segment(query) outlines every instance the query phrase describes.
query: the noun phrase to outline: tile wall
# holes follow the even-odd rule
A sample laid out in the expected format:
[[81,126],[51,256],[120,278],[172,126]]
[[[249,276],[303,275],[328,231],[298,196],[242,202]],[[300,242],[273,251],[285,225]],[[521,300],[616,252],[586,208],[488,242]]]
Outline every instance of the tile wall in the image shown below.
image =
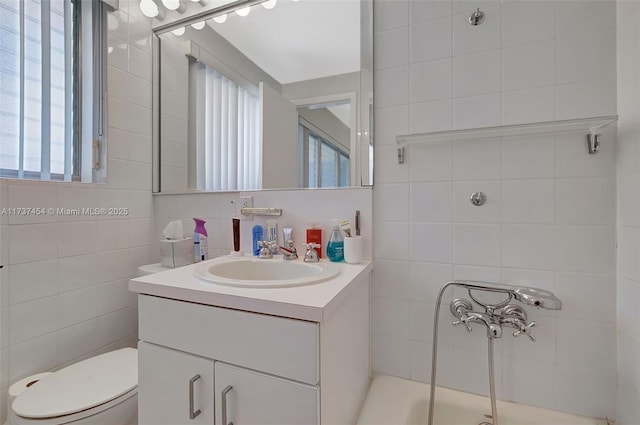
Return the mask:
[[38,207],[49,208],[129,208],[128,216],[67,216],[51,214],[26,217],[0,215],[0,222],[0,336],[0,424],[6,420],[6,394],[10,384],[33,373],[55,369],[88,356],[137,343],[137,298],[127,290],[128,279],[136,274],[137,266],[152,262],[156,255],[151,186],[151,65],[150,22],[141,15],[135,2],[131,2],[131,15],[128,1],[120,0],[120,9],[108,16],[108,69],[109,115],[108,183],[103,185],[0,180],[0,208]]
[[618,239],[617,265],[618,379],[617,406],[617,419],[619,424],[628,425],[640,423],[640,369],[637,362],[640,357],[640,329],[637,303],[640,299],[639,239],[640,235],[640,204],[638,200],[638,193],[640,185],[640,29],[637,22],[640,17],[640,3],[635,1],[619,1],[617,6],[618,14],[618,112],[619,116],[618,133],[617,179],[618,189],[617,235]]
[[[372,305],[373,365],[376,371],[423,381],[429,381],[434,300],[440,286],[451,278],[512,282],[550,289],[565,301],[562,312],[530,311],[530,319],[537,321],[535,344],[506,332],[496,349],[496,376],[499,398],[598,417],[615,417],[616,369],[615,128],[604,130],[602,152],[588,156],[583,133],[475,140],[409,147],[404,166],[396,163],[395,135],[402,134],[616,114],[615,1],[374,1],[376,131],[374,206],[374,281]],[[484,394],[488,393],[485,331],[479,327],[471,334],[452,326],[447,305],[443,306],[438,385]],[[485,23],[472,28],[466,20],[477,4],[487,15]],[[476,208],[469,203],[470,193],[480,190],[489,196],[486,205]],[[598,66],[592,66],[589,58],[598,58]]]

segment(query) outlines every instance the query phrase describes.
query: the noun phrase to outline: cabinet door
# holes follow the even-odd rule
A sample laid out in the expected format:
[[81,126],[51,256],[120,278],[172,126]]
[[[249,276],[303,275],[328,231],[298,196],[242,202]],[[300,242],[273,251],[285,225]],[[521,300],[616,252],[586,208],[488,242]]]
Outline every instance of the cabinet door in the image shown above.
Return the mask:
[[[317,425],[319,421],[318,387],[299,383],[233,366],[220,362],[215,362],[216,425],[226,425],[232,422],[235,425]],[[223,410],[226,410],[226,424],[223,419]]]
[[206,359],[145,342],[139,342],[139,382],[138,391],[139,425],[179,425],[214,424],[214,397],[213,393],[214,383],[214,364],[212,360]]

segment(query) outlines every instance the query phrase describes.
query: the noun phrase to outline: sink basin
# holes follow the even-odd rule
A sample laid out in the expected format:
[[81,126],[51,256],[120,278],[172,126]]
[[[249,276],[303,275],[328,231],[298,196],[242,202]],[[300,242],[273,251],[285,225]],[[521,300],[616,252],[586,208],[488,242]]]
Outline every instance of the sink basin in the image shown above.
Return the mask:
[[201,279],[219,284],[237,287],[262,288],[279,288],[315,284],[332,278],[338,275],[340,270],[335,264],[323,262],[317,263],[305,263],[299,260],[293,260],[289,261],[273,259],[238,258],[218,260],[200,265],[194,272],[195,276]]

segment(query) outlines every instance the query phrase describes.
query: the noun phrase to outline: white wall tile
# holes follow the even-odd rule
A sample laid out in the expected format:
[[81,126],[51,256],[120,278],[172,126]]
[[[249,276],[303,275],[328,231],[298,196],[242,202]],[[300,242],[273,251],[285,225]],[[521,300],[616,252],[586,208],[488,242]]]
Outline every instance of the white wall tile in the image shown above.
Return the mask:
[[438,19],[448,17],[452,15],[452,2],[448,1],[417,1],[411,2],[411,7],[410,14],[412,23],[419,23]]
[[137,303],[137,298],[136,294],[132,293],[127,290],[128,286],[128,279],[125,279],[103,284],[97,286],[97,315],[107,314],[119,310]]
[[[558,319],[557,339],[558,349],[558,364],[562,366],[583,367],[608,372],[612,372],[616,370],[615,354],[616,338],[615,325],[589,321]],[[593,344],[590,337],[595,334],[599,336],[600,344]]]
[[410,129],[411,133],[425,133],[430,132],[451,130],[453,127],[453,104],[451,100],[437,101],[424,103],[412,104],[410,111]]
[[454,100],[454,129],[460,129],[490,127],[500,125],[501,119],[501,96],[498,94],[487,95],[461,98]]
[[613,273],[615,269],[615,233],[612,226],[560,226],[556,227],[557,237],[557,251],[556,264],[557,270],[568,271],[578,271],[598,273]]
[[9,226],[8,233],[8,243],[10,247],[9,254],[9,264],[15,264],[43,260],[56,258],[58,255],[58,226],[55,222],[45,224],[37,224]]
[[382,297],[402,299],[412,299],[409,268],[409,262],[403,261],[376,260],[374,270],[372,273],[372,296],[377,297]]
[[448,99],[452,97],[452,73],[453,67],[451,57],[439,60],[431,61],[412,65],[410,71],[410,89],[411,103],[417,103],[426,102],[443,99]]
[[128,236],[129,229],[128,222],[124,220],[105,220],[96,222],[97,230],[97,247],[98,251],[105,251],[126,248],[128,245],[129,234]]
[[412,146],[409,155],[409,160],[411,171],[411,181],[419,182],[420,181],[448,181],[452,179],[453,173],[453,148],[451,143],[444,143],[442,144],[429,144]]
[[556,88],[556,119],[560,120],[569,119],[575,119],[583,117],[593,117],[615,115],[616,109],[615,80],[600,80],[564,85],[558,85]]
[[376,124],[376,129],[375,142],[376,146],[385,145],[396,145],[396,135],[409,134],[409,109],[408,105],[402,106],[383,108],[374,108],[374,120]]
[[403,67],[393,68],[376,71],[376,80],[374,89],[376,93],[376,108],[409,104],[409,69],[407,65]]
[[456,56],[454,64],[454,97],[463,97],[474,96],[493,93],[500,91],[502,78],[500,66],[501,60],[501,51],[497,49],[489,51],[477,53],[473,53],[462,56]]
[[505,91],[551,86],[555,83],[555,43],[552,41],[545,41],[540,43],[529,44],[525,47],[521,46],[517,46],[512,48],[507,48],[502,51],[502,70],[503,74],[502,87]]
[[48,297],[9,306],[9,343],[14,344],[40,336],[56,330],[58,323],[58,306],[57,297]]
[[59,288],[60,292],[65,292],[70,290],[79,289],[86,287],[96,285],[98,278],[96,273],[97,267],[97,256],[93,254],[91,255],[61,258],[58,261],[58,272]]
[[530,180],[503,180],[502,185],[502,223],[527,224],[555,224],[555,218],[556,194],[555,187],[555,183],[553,179],[534,179]]
[[410,239],[409,234],[409,223],[378,222],[376,225],[376,236],[374,240],[374,251],[377,258],[393,260],[408,260],[410,251],[409,246]]
[[529,89],[506,92],[502,93],[502,123],[505,125],[521,124],[531,122],[545,122],[554,120],[555,112],[555,87],[546,87],[542,88]]
[[558,179],[556,185],[557,204],[556,217],[557,223],[570,224],[615,224],[615,177],[595,177],[593,178],[563,179]]
[[603,130],[601,138],[602,142],[599,151],[597,155],[589,155],[586,150],[585,143],[584,134],[580,133],[560,135],[556,135],[556,177],[585,177],[606,176],[615,174],[615,131]]
[[374,56],[374,70],[396,67],[409,64],[409,30],[407,26],[399,29],[377,33],[374,40],[375,45],[380,47],[381,54]]
[[500,225],[456,224],[455,228],[454,245],[454,262],[457,264],[495,266],[500,266]]
[[503,178],[524,178],[547,177],[553,177],[555,173],[555,140],[554,136],[520,136],[522,137],[502,138],[501,152],[502,160],[501,166]]
[[500,178],[500,166],[501,144],[499,139],[479,139],[468,141],[454,141],[454,180],[481,180],[496,179]]
[[372,346],[371,350],[372,362],[372,369],[378,372],[406,378],[409,378],[411,373],[410,354],[411,345],[409,339],[383,335],[372,333]]
[[59,347],[59,351],[58,356],[61,363],[67,362],[78,358],[97,349],[96,334],[96,324],[95,320],[89,320],[60,330],[58,335]]
[[[616,303],[615,278],[610,275],[602,275],[579,273],[572,273],[556,272],[556,286],[555,293],[563,302],[563,309],[557,313],[561,317],[584,320],[600,320],[605,321],[611,324],[615,317]],[[597,310],[601,313],[595,315],[592,312]]]
[[59,233],[58,256],[63,257],[91,254],[96,252],[96,248],[99,243],[96,237],[96,221],[79,221],[77,222],[59,223]]
[[[452,56],[452,47],[453,43],[452,36],[452,19],[449,17],[431,21],[425,23],[411,26],[411,64],[444,58]],[[433,40],[439,40],[435,44]]]
[[400,299],[373,297],[371,301],[371,331],[376,334],[396,336],[398,337],[407,338],[409,334],[409,301]]
[[[492,224],[500,223],[501,219],[501,209],[502,199],[500,186],[501,182],[496,180],[486,181],[475,180],[477,181],[455,182],[454,207],[454,221],[458,223],[477,223]],[[485,205],[480,206],[476,206],[470,202],[471,195],[479,191],[484,192],[487,198]]]
[[411,184],[410,204],[411,220],[415,222],[451,222],[453,215],[453,187],[451,182],[436,182],[432,183],[415,183]]
[[[557,84],[568,84],[587,81],[608,80],[615,80],[616,68],[616,51],[610,47],[615,45],[615,32],[613,28],[605,31],[596,31],[584,37],[558,39],[556,46],[556,73],[555,78]],[[594,66],[592,58],[598,58],[599,66]]]
[[586,3],[579,0],[564,0],[556,3],[556,32],[557,38],[561,39],[567,37],[587,37],[592,33],[593,29],[600,29],[602,30],[615,27],[616,19],[616,3],[608,0],[597,0]]
[[491,7],[482,9],[485,14],[485,22],[481,25],[475,26],[469,25],[468,19],[470,14],[475,10],[476,4],[472,4],[462,13],[455,15],[453,19],[454,31],[454,55],[457,56],[483,51],[496,49],[500,47],[500,7]]
[[55,183],[46,182],[46,184],[40,183],[34,183],[26,181],[13,181],[8,184],[8,201],[11,207],[18,209],[16,215],[8,215],[8,224],[46,223],[56,221],[56,216],[52,214],[31,213],[31,209],[43,208],[45,209],[57,207],[57,189]]
[[534,269],[553,270],[555,265],[556,250],[555,243],[555,231],[554,226],[548,225],[503,225],[501,234],[502,238],[502,264],[504,267],[527,268]]
[[453,259],[453,226],[450,224],[438,224],[414,223],[411,225],[410,246],[411,259],[415,261],[431,262],[436,263],[451,263]]
[[97,291],[95,287],[89,287],[72,291],[66,292],[60,295],[59,300],[59,326],[62,328],[96,318]]
[[9,266],[9,304],[16,304],[58,294],[58,261],[54,259],[44,261],[27,263]]
[[376,210],[375,221],[409,221],[409,185],[405,184],[379,184],[374,187],[374,209]]
[[22,343],[12,345],[9,350],[10,364],[10,373],[9,378],[12,383],[29,375],[49,370],[56,366],[57,362],[58,340],[57,333],[53,332],[30,340]]
[[445,283],[453,279],[453,266],[450,264],[441,264],[418,262],[410,262],[411,299],[417,301],[431,301],[436,299],[439,291]]
[[409,25],[409,1],[405,0],[396,1],[392,0],[383,0],[374,2],[374,27],[376,32],[385,31]]
[[[502,46],[506,47],[554,39],[555,35],[555,3],[548,1],[515,1],[511,2],[504,2],[502,6]],[[537,19],[531,19],[534,15]]]

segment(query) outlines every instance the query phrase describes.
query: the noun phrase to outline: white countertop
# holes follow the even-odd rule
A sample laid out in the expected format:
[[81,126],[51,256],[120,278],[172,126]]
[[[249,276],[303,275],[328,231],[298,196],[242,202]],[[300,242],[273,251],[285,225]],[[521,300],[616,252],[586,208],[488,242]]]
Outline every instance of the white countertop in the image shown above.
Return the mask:
[[[240,288],[221,285],[203,280],[194,276],[194,270],[204,263],[198,263],[130,280],[129,290],[137,293],[203,304],[318,322],[322,322],[355,288],[363,276],[370,273],[373,267],[371,261],[366,260],[359,264],[334,263],[340,268],[340,273],[333,279],[310,285],[284,288]],[[280,261],[275,259],[261,261]],[[214,259],[207,262],[219,261]],[[230,257],[220,257],[225,259]]]

